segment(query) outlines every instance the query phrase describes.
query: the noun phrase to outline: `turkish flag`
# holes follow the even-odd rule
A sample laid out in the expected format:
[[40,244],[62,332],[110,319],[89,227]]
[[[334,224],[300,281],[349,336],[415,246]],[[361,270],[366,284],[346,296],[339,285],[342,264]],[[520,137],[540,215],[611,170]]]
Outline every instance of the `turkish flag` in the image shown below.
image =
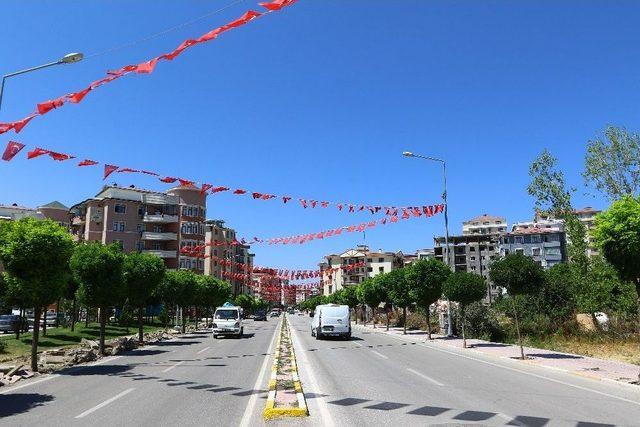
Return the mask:
[[49,152],[49,156],[55,160],[58,161],[62,161],[70,159],[75,158],[75,156],[68,155],[68,154],[52,152]]
[[177,178],[171,177],[165,177],[158,179],[162,182],[167,183],[173,183],[177,181]]
[[246,190],[241,189],[238,189],[234,190],[233,194],[240,195],[242,195],[246,193]]
[[290,199],[291,201],[291,197],[287,196],[283,196],[282,199],[284,204],[286,204]]
[[444,212],[445,206],[444,204],[438,204],[440,205],[436,205],[434,210],[434,214],[436,214]]
[[194,186],[194,182],[192,181],[179,178],[178,177],[178,182],[179,180],[181,186],[191,187]]
[[136,69],[136,73],[141,74],[148,74],[152,73],[159,59],[158,57],[145,62],[138,64]]
[[63,105],[64,103],[64,97],[62,97],[54,100],[46,101],[37,105],[37,108],[40,115],[43,115],[47,113],[51,110],[59,107]]
[[215,193],[226,191],[230,190],[229,189],[228,187],[219,186],[212,189],[211,192],[212,194]]
[[14,132],[19,133],[32,119],[38,115],[34,113],[19,121],[14,122],[13,124]]
[[81,167],[86,166],[90,166],[98,164],[98,163],[99,162],[88,159],[85,159],[78,163],[78,166]]
[[262,194],[261,193],[253,192],[252,195],[253,199],[258,199],[262,197]]
[[275,1],[267,2],[262,2],[258,5],[262,6],[271,11],[277,11],[281,9],[294,3],[297,0],[273,0]]
[[141,171],[133,169],[126,167],[124,168],[120,168],[115,172],[120,173],[137,173]]
[[119,168],[118,166],[106,164],[104,167],[104,173],[103,180],[107,180],[106,179],[108,176]]
[[92,90],[91,86],[90,86],[85,89],[81,91],[73,93],[67,95],[67,99],[72,103],[77,103],[81,102],[86,95]]
[[8,161],[12,160],[24,147],[24,144],[17,142],[13,141],[9,141],[3,153],[2,158],[3,160]]
[[28,152],[27,157],[28,159],[32,159],[39,156],[50,153],[50,151],[48,150],[42,149],[37,147],[37,148]]
[[144,170],[142,170],[140,171],[144,174],[155,176],[159,176],[159,174],[155,172]]
[[212,189],[212,185],[210,184],[203,183],[201,188],[200,193],[201,196],[205,194],[211,187]]

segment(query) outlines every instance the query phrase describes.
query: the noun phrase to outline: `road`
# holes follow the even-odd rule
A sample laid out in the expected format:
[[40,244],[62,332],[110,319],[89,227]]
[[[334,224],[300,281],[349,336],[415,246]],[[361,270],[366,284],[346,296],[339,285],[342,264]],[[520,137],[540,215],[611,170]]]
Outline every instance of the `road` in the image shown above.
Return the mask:
[[191,334],[172,341],[161,342],[124,355],[101,359],[96,366],[76,367],[54,376],[45,376],[33,381],[25,381],[23,387],[0,391],[0,426],[42,426],[75,425],[110,426],[164,426],[241,425],[259,425],[267,388],[268,374],[258,382],[262,372],[270,369],[270,348],[279,319],[270,319],[266,322],[245,321],[244,326],[246,338],[240,339],[226,338],[214,340],[208,333]]
[[[273,425],[346,426],[397,425],[466,425],[577,426],[640,425],[640,391],[625,386],[592,380],[525,364],[517,361],[492,358],[470,351],[443,348],[432,344],[412,343],[401,338],[355,329],[352,341],[316,340],[309,335],[309,317],[290,316],[300,373],[311,416],[304,419],[290,419],[268,423]],[[129,426],[199,426],[203,425],[248,426],[265,425],[261,418],[272,360],[270,355],[279,318],[263,322],[245,321],[246,338],[214,340],[206,333],[192,334],[119,356],[102,359],[94,366],[78,367],[0,391],[0,425],[51,426],[56,425]]]
[[313,424],[326,426],[415,425],[444,425],[478,423],[485,425],[567,426],[640,425],[640,391],[627,386],[606,383],[524,364],[518,361],[483,357],[475,352],[444,349],[433,344],[414,344],[400,338],[357,329],[351,341],[331,340],[317,340],[310,336],[308,317],[290,316],[301,377]]

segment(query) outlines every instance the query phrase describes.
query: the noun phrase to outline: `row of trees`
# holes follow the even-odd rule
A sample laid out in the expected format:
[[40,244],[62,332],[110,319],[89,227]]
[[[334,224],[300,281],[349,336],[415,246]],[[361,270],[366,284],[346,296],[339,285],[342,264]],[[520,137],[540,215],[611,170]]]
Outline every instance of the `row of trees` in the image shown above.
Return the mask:
[[73,300],[72,327],[75,321],[77,301],[86,307],[97,308],[99,312],[99,351],[104,355],[105,326],[111,307],[127,305],[136,309],[138,316],[138,340],[143,341],[143,320],[145,308],[150,303],[162,303],[166,307],[178,306],[184,308],[194,307],[197,319],[200,312],[222,304],[231,296],[231,285],[212,276],[202,276],[186,270],[166,271],[163,260],[153,255],[141,253],[124,254],[119,245],[103,245],[98,242],[76,244],[65,229],[53,221],[25,218],[18,221],[0,223],[0,260],[6,270],[0,288],[0,298],[10,305],[34,309],[34,324],[31,354],[31,368],[37,372],[37,351],[40,325],[43,309],[62,298]]

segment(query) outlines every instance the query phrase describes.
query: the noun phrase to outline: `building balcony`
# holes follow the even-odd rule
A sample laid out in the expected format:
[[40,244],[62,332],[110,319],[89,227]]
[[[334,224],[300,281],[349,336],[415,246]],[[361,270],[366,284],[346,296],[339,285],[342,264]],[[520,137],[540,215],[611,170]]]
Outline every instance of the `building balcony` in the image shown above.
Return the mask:
[[145,214],[143,218],[143,222],[152,223],[179,223],[179,215],[153,214]]
[[166,241],[170,241],[177,240],[177,233],[167,232],[143,232],[140,240],[145,240]]
[[173,250],[143,250],[142,253],[150,254],[153,255],[157,256],[161,258],[177,258],[177,251]]

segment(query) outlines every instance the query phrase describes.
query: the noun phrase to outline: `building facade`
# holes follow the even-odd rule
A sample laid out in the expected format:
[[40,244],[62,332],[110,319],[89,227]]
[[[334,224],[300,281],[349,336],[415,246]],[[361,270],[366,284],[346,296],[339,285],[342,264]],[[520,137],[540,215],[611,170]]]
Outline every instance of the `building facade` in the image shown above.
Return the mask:
[[505,217],[495,216],[484,214],[470,220],[464,221],[463,224],[463,235],[499,235],[507,232],[507,222]]
[[566,249],[566,239],[564,231],[556,229],[544,228],[522,228],[506,234],[500,238],[500,256],[502,257],[514,253],[519,253],[531,257],[546,270],[554,265],[561,263],[566,262],[567,258]]
[[325,256],[323,261],[319,264],[323,286],[323,295],[329,295],[338,291],[345,287],[356,285],[367,279],[382,273],[387,273],[395,269],[403,267],[404,264],[402,252],[385,252],[381,250],[375,251],[370,251],[368,246],[364,245],[360,245],[353,249],[349,249],[340,254],[332,254]]
[[78,241],[98,241],[104,244],[118,243],[125,252],[141,252],[153,254],[163,259],[168,269],[185,268],[200,274],[204,274],[204,259],[187,254],[181,254],[180,249],[186,246],[204,245],[205,237],[206,197],[197,187],[179,186],[162,193],[133,187],[120,187],[116,185],[106,186],[95,196],[75,205],[70,209],[71,217],[71,232]]
[[[225,226],[225,222],[221,220],[206,220],[205,244],[205,257],[204,274],[213,276],[231,283],[234,296],[243,293],[253,295],[252,279],[253,263],[254,255],[250,251],[250,246],[238,243],[236,237],[236,230]],[[239,278],[238,274],[243,275],[243,277]]]

